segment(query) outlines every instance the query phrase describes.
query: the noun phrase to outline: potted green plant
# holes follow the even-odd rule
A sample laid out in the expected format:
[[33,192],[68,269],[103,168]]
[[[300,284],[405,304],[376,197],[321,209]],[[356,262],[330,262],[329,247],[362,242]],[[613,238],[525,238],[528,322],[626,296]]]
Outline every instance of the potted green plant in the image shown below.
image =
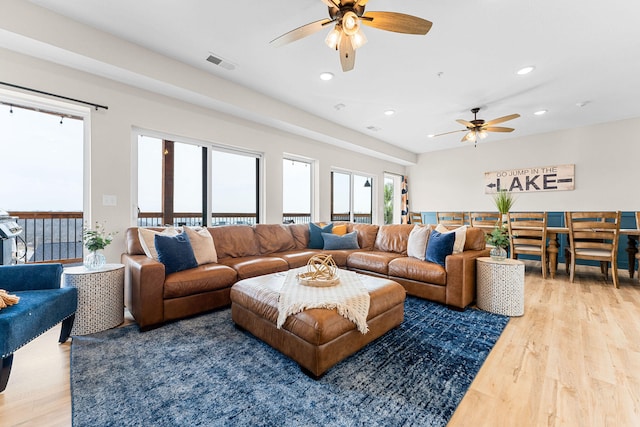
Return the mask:
[[113,233],[108,233],[105,231],[104,226],[96,222],[94,230],[86,227],[83,230],[83,242],[89,253],[84,259],[83,263],[86,268],[92,270],[98,269],[105,265],[106,259],[104,255],[99,252],[107,247],[113,241]]
[[491,232],[485,236],[486,243],[494,247],[490,251],[491,258],[500,261],[506,259],[507,253],[506,249],[509,245],[509,235],[507,230],[502,226],[496,226]]
[[502,218],[496,223],[496,226],[491,233],[486,236],[486,242],[494,247],[491,250],[490,255],[493,259],[500,260],[504,260],[507,255],[506,249],[509,245],[509,235],[504,223],[506,216],[515,203],[515,199],[512,193],[504,189],[497,191],[494,195],[494,202],[497,209],[500,213]]

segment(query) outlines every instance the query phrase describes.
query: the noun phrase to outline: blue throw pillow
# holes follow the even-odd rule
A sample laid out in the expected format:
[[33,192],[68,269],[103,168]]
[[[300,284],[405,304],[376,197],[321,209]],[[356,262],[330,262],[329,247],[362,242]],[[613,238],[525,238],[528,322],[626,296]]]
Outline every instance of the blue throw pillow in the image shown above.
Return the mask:
[[436,263],[444,267],[445,267],[445,260],[447,256],[452,254],[455,241],[455,233],[443,233],[433,230],[430,235],[427,246],[426,255],[426,261]]
[[324,241],[324,250],[354,249],[359,249],[357,238],[357,232],[353,231],[349,233],[342,235],[342,236],[330,233],[321,233]]
[[324,245],[324,241],[321,233],[331,233],[333,228],[333,224],[331,223],[321,227],[313,223],[309,223],[309,228],[310,236],[309,241],[308,248],[315,249],[323,249]]
[[159,234],[154,235],[154,243],[158,256],[158,260],[165,265],[165,274],[169,274],[198,266],[190,241],[187,234],[184,232],[174,236],[166,236]]

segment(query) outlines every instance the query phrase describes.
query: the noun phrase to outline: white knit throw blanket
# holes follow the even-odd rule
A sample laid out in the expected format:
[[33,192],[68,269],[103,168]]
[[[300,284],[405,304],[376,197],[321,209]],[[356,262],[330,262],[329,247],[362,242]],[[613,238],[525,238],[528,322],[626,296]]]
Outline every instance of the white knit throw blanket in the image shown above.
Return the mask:
[[288,316],[309,309],[315,308],[336,309],[338,313],[354,323],[359,331],[363,334],[368,333],[367,317],[370,304],[370,295],[355,272],[343,270],[339,270],[340,282],[337,286],[323,287],[313,287],[299,284],[296,277],[297,273],[306,271],[305,266],[300,269],[289,270],[279,295],[278,304],[278,313],[277,326],[278,330],[285,322]]

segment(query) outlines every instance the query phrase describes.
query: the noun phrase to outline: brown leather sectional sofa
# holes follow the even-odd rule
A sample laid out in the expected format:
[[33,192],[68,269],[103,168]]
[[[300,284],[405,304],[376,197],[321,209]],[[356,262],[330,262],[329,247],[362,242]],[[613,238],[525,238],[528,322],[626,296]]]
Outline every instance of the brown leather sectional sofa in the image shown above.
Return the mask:
[[125,304],[143,331],[168,321],[183,318],[230,304],[230,290],[232,285],[242,279],[278,272],[306,265],[309,258],[318,253],[331,253],[338,266],[365,274],[388,278],[404,286],[408,294],[445,304],[453,308],[463,309],[475,299],[476,268],[475,258],[488,255],[489,251],[485,248],[484,233],[481,229],[469,227],[466,233],[466,242],[462,253],[450,255],[446,258],[445,267],[407,256],[407,241],[413,225],[378,225],[346,223],[348,233],[356,230],[360,249],[327,251],[307,248],[309,240],[309,226],[305,224],[282,225],[278,224],[238,225],[207,228],[214,240],[219,263],[204,264],[194,268],[165,275],[164,264],[146,256],[140,242],[137,227],[129,228],[126,233],[127,251],[120,257],[126,268],[125,279]]

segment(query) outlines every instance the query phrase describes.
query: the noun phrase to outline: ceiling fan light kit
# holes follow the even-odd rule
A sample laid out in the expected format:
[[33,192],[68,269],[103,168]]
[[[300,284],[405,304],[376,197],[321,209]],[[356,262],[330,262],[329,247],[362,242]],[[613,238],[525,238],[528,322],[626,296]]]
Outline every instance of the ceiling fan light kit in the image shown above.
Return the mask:
[[369,0],[321,0],[328,8],[330,18],[313,22],[290,31],[271,41],[272,45],[276,47],[282,46],[312,34],[335,22],[335,26],[328,34],[325,39],[325,43],[332,49],[339,51],[341,66],[344,72],[352,70],[355,65],[355,50],[367,43],[367,39],[361,28],[362,24],[383,30],[407,34],[425,35],[431,28],[432,22],[414,16],[392,12],[370,12],[365,15],[365,6]]
[[477,118],[477,114],[481,109],[477,107],[470,110],[474,115],[473,120],[469,121],[462,119],[455,120],[467,129],[456,130],[435,135],[432,136],[436,137],[459,132],[467,132],[460,142],[472,142],[476,143],[480,138],[480,140],[484,139],[488,136],[488,132],[511,132],[515,129],[506,127],[494,126],[497,124],[520,117],[520,114],[513,114],[501,117],[485,122],[485,120]]

